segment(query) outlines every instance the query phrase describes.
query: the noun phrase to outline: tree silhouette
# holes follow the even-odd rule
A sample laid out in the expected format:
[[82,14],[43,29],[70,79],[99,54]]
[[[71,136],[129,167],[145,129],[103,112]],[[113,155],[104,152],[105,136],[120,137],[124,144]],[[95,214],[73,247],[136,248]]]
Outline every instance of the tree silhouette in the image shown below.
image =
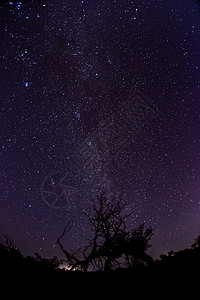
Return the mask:
[[[5,278],[16,280],[16,278],[29,278],[38,279],[42,282],[43,278],[61,281],[62,278],[67,280],[69,285],[75,282],[87,282],[88,278],[92,279],[96,282],[103,277],[106,283],[109,275],[109,280],[124,280],[124,282],[128,280],[135,281],[148,282],[153,278],[157,280],[161,278],[172,278],[176,281],[177,278],[187,278],[188,274],[196,276],[200,267],[200,249],[199,236],[195,239],[195,243],[190,247],[182,250],[176,251],[171,250],[166,254],[161,254],[159,259],[153,261],[151,257],[146,253],[150,246],[149,241],[152,235],[152,228],[145,229],[143,224],[132,230],[128,230],[126,224],[127,218],[132,214],[127,212],[125,204],[119,199],[114,202],[109,202],[103,194],[93,204],[90,211],[86,214],[92,227],[93,236],[86,246],[82,251],[70,252],[63,247],[61,241],[65,234],[69,231],[72,225],[69,221],[57,241],[66,257],[71,270],[81,270],[86,272],[91,264],[97,270],[109,271],[115,269],[122,272],[112,272],[112,277],[109,272],[107,277],[105,272],[93,272],[89,274],[85,274],[82,272],[73,272],[62,270],[58,267],[65,261],[60,260],[56,257],[50,258],[43,258],[36,252],[34,257],[29,256],[24,257],[20,251],[8,236],[4,236],[5,240],[5,245],[0,243],[0,274]],[[125,261],[128,267],[125,273],[123,268],[116,269],[119,266],[123,266]],[[131,273],[127,271],[131,268]]]
[[154,261],[146,252],[150,246],[149,241],[152,235],[152,229],[150,228],[144,230],[144,223],[137,228],[132,230],[127,230],[126,222],[128,217],[133,213],[131,212],[126,212],[126,202],[122,202],[121,198],[116,199],[115,197],[111,203],[107,198],[104,192],[103,194],[97,197],[97,201],[92,201],[92,208],[86,213],[93,235],[87,246],[83,249],[81,254],[78,252],[71,253],[63,247],[61,240],[64,236],[71,228],[71,223],[69,222],[65,227],[57,242],[64,254],[71,270],[78,270],[87,271],[89,266],[92,265],[95,269],[107,271],[121,265],[120,260],[125,259],[129,267],[133,267],[137,261],[148,265]]
[[195,241],[191,246],[191,248],[200,248],[200,234],[195,240]]

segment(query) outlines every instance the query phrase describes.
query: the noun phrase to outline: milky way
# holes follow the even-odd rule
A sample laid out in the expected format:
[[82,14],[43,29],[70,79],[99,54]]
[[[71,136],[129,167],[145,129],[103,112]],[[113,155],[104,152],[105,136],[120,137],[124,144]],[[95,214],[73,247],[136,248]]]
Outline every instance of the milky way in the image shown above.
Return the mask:
[[0,232],[9,235],[25,255],[37,252],[44,256],[61,255],[60,250],[56,245],[56,240],[68,220],[73,220],[73,228],[66,239],[66,244],[71,248],[83,245],[90,233],[84,213],[90,206],[92,198],[104,191],[112,199],[113,195],[120,196],[127,201],[126,209],[134,212],[128,222],[129,226],[136,226],[142,223],[153,227],[153,233],[151,254],[155,257],[164,252],[190,246],[196,236],[200,234],[199,211],[200,204],[199,191],[199,142],[200,82],[199,78],[200,62],[200,37],[199,33],[200,7],[198,1],[126,1],[122,0],[108,1],[68,1],[0,1],[0,68],[0,131],[0,165]]

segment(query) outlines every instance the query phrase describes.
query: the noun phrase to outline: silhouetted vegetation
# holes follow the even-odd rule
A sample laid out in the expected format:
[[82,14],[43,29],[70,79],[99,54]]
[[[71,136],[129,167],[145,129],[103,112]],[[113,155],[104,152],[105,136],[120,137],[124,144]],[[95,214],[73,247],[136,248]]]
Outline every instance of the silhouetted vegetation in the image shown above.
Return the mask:
[[4,235],[5,240],[5,244],[0,244],[0,270],[9,271],[10,275],[12,273],[18,274],[16,273],[27,273],[31,274],[31,272],[51,272],[59,269],[59,267],[63,262],[63,260],[59,260],[56,256],[50,259],[44,258],[43,258],[37,253],[36,252],[34,257],[29,256],[25,257],[24,257],[20,251],[16,246],[11,240],[11,239]]
[[[126,204],[122,203],[120,199],[115,202],[110,203],[103,194],[94,202],[91,210],[86,214],[92,228],[93,236],[86,247],[80,253],[76,252],[71,252],[65,249],[61,241],[70,229],[70,223],[67,224],[57,241],[67,260],[61,260],[56,257],[49,259],[43,258],[37,253],[33,256],[24,257],[20,251],[12,241],[5,235],[5,244],[0,244],[0,269],[1,275],[16,278],[22,276],[40,278],[47,277],[62,280],[67,283],[74,282],[79,279],[83,280],[92,279],[96,282],[97,279],[113,280],[122,279],[133,283],[140,282],[149,281],[153,279],[170,278],[178,278],[185,276],[191,276],[200,270],[200,236],[198,236],[190,247],[176,252],[172,250],[165,254],[161,254],[158,259],[154,261],[147,253],[150,246],[149,242],[152,235],[152,229],[148,227],[145,231],[143,223],[137,229],[128,230],[126,224],[126,220],[132,213],[125,210]],[[59,268],[65,262],[69,266],[67,270]]]
[[57,242],[65,256],[70,269],[71,270],[80,270],[86,272],[89,266],[92,266],[94,270],[106,271],[110,271],[120,266],[125,263],[129,268],[133,268],[137,264],[143,264],[148,265],[154,262],[153,260],[146,252],[150,246],[149,241],[152,235],[152,229],[148,228],[144,231],[144,223],[137,228],[132,230],[127,230],[126,225],[127,218],[133,213],[125,211],[126,202],[122,202],[121,199],[114,199],[111,203],[103,193],[101,196],[97,197],[97,201],[92,201],[92,209],[86,213],[93,233],[93,237],[82,251],[82,253],[78,252],[73,253],[63,247],[61,240],[71,228],[70,221],[66,226],[62,234],[57,240]]

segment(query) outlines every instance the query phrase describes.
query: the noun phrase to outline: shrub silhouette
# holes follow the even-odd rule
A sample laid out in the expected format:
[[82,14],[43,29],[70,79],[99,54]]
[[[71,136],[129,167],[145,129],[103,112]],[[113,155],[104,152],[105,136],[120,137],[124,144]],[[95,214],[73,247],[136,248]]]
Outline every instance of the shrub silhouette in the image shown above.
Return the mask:
[[170,251],[166,254],[165,255],[161,254],[158,260],[157,259],[154,266],[154,270],[158,271],[163,273],[161,274],[167,274],[171,276],[177,276],[181,277],[190,274],[190,276],[199,270],[200,266],[200,252],[199,235],[195,240],[195,241],[190,247],[176,252],[172,250]]
[[59,267],[63,262],[63,260],[60,260],[56,257],[50,258],[52,259],[42,258],[39,254],[35,253],[35,257],[31,257],[31,256],[24,257],[20,251],[8,236],[4,235],[5,241],[6,241],[4,246],[4,244],[0,244],[0,271],[4,273],[22,274],[26,274],[33,275],[36,273],[38,274],[41,272],[47,272],[45,273],[52,271],[57,270]]
[[[71,228],[71,222],[67,224],[57,242],[65,256],[71,271],[65,271],[58,268],[64,261],[54,257],[49,259],[40,257],[36,252],[34,257],[24,257],[20,251],[12,241],[5,235],[5,244],[0,244],[0,271],[2,275],[14,275],[13,279],[20,278],[20,274],[28,278],[38,278],[53,277],[59,280],[62,278],[67,281],[76,283],[76,280],[91,279],[95,281],[101,278],[110,280],[110,273],[104,271],[113,271],[111,280],[117,278],[136,282],[139,281],[143,282],[153,279],[168,278],[176,280],[182,278],[187,278],[188,274],[190,278],[199,271],[200,265],[200,236],[198,236],[190,247],[182,250],[176,251],[171,250],[166,254],[161,254],[159,258],[155,261],[146,253],[150,246],[149,242],[152,236],[152,228],[145,228],[143,224],[132,230],[128,230],[126,224],[127,219],[131,214],[126,212],[126,204],[119,199],[115,200],[111,204],[103,194],[93,202],[91,210],[86,213],[92,229],[93,237],[81,253],[71,252],[65,249],[61,242],[64,236]],[[100,270],[105,272],[88,272],[90,265],[97,271]],[[78,272],[70,272],[75,270]],[[106,274],[109,274],[108,278]]]

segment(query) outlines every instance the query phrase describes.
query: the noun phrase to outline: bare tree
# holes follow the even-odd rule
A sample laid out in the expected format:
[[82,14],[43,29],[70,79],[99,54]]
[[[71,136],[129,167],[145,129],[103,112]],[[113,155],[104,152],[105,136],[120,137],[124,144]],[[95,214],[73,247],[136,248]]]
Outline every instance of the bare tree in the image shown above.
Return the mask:
[[11,238],[7,235],[3,234],[3,236],[5,240],[6,245],[9,250],[13,249],[17,249],[16,243],[15,245]]
[[82,258],[80,258],[80,253],[76,252],[73,253],[66,250],[62,245],[61,240],[71,227],[70,222],[67,224],[57,242],[64,254],[71,269],[71,270],[80,269],[86,272],[90,264],[96,269],[107,271],[111,269],[116,265],[120,265],[118,259],[123,257],[124,255],[130,266],[130,258],[137,258],[146,263],[150,263],[151,259],[145,252],[149,246],[148,242],[152,235],[151,227],[144,232],[144,225],[139,226],[138,228],[131,231],[127,231],[126,224],[127,219],[133,212],[126,212],[126,202],[123,202],[120,197],[116,199],[115,197],[112,201],[108,201],[105,193],[97,197],[97,201],[92,201],[92,208],[86,213],[85,213],[89,221],[93,235],[87,246],[82,251]]

